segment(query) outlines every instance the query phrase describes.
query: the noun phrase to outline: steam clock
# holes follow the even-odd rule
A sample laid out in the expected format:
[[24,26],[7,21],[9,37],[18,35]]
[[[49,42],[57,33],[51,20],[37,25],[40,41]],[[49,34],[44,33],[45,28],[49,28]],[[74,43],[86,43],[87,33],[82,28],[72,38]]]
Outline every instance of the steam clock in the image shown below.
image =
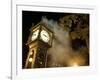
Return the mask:
[[28,38],[28,40],[26,44],[27,45],[29,46],[29,50],[26,61],[25,66],[25,68],[42,68],[46,67],[47,61],[47,51],[52,45],[53,36],[53,32],[49,29],[48,29],[47,25],[41,22],[31,28],[30,30],[30,34]]

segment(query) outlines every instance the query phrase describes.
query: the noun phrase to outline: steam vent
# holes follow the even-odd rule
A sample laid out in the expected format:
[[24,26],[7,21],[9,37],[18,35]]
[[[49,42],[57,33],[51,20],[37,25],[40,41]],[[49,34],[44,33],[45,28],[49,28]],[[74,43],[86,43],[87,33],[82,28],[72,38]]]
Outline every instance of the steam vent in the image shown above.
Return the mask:
[[[58,13],[37,12],[33,14],[32,13],[34,12],[23,11],[23,48],[23,56],[22,64],[23,62],[22,68],[25,69],[42,68],[62,67],[76,67],[85,66],[89,66],[90,61],[89,60],[89,55],[90,57],[89,50],[89,14],[67,13],[61,13],[57,14]],[[26,27],[26,26],[30,26],[31,27]],[[35,17],[31,17],[34,16],[35,14]],[[27,20],[30,19],[30,21]],[[56,14],[56,17],[55,15]],[[41,17],[38,17],[39,16]]]

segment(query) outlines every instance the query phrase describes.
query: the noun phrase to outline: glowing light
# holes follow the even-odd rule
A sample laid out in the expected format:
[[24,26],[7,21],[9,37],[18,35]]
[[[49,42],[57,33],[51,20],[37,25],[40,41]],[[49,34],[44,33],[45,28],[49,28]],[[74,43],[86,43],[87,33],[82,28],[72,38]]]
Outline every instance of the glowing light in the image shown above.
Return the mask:
[[84,64],[85,62],[84,58],[80,57],[82,56],[76,56],[78,57],[73,57],[73,59],[70,59],[68,63],[69,66],[74,67],[78,67]]
[[79,63],[75,61],[76,62],[72,61],[74,62],[70,62],[69,65],[69,66],[74,67],[78,67],[79,65]]
[[32,62],[33,59],[31,58],[29,58],[29,62]]
[[77,63],[73,63],[73,67],[78,67],[78,64]]

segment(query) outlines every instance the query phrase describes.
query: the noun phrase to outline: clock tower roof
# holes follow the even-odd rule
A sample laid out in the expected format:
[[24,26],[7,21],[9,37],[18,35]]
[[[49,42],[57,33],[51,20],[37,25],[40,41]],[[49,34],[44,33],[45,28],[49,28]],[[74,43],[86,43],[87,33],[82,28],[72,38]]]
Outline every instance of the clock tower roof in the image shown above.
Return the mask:
[[[49,28],[49,25],[43,22],[43,21],[41,21],[35,25],[32,25],[32,27],[30,28],[30,31],[32,31],[39,26],[40,27],[42,26],[42,27],[45,27],[49,31],[53,33],[53,31]],[[40,25],[40,26],[39,25]]]

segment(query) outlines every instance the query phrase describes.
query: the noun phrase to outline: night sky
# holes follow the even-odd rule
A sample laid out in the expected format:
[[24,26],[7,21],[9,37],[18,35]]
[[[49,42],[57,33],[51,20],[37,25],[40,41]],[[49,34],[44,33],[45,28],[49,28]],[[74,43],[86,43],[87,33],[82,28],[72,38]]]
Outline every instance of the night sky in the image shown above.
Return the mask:
[[26,45],[30,31],[29,30],[32,26],[32,22],[35,26],[38,22],[40,22],[43,16],[45,16],[48,20],[52,19],[56,21],[57,21],[62,17],[67,16],[65,15],[69,15],[69,13],[62,13],[48,12],[41,12],[27,11],[22,11],[22,50],[23,48],[22,53],[22,60],[23,58],[22,63],[23,64],[22,67],[24,68],[25,63],[28,51],[28,46]]

